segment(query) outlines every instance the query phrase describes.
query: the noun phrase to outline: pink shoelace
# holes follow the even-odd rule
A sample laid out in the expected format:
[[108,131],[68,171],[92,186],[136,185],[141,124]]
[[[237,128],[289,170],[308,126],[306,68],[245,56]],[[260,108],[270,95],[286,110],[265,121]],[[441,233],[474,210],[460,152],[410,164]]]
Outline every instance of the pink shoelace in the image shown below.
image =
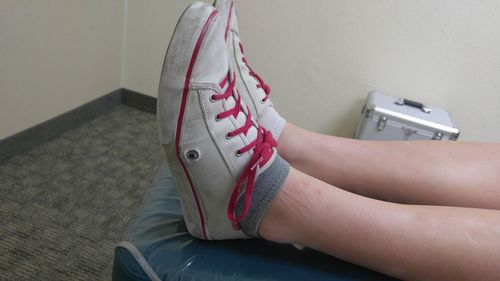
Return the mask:
[[239,42],[239,46],[243,56],[242,55],[242,60],[248,68],[249,70],[249,74],[253,77],[258,81],[258,85],[257,86],[258,88],[262,88],[264,91],[266,96],[262,99],[262,102],[264,102],[269,99],[269,96],[271,92],[270,87],[269,85],[265,83],[261,77],[256,73],[253,70],[248,64],[247,60],[244,54],[244,50],[243,46],[241,42]]
[[[228,206],[227,215],[236,230],[240,229],[239,223],[247,216],[250,208],[252,193],[258,167],[266,164],[273,154],[273,148],[277,146],[277,143],[270,132],[265,129],[259,124],[257,128],[257,135],[256,139],[247,145],[237,150],[236,155],[238,156],[253,149],[253,154],[249,162],[239,178],[232,192]],[[236,102],[234,107],[216,115],[217,120],[233,116],[235,119],[242,110],[241,97],[235,87],[236,81],[234,77],[223,94],[215,94],[210,98],[214,101],[224,99],[226,100],[232,96],[235,97]],[[247,107],[247,112],[245,124],[241,127],[228,133],[226,137],[230,138],[242,134],[247,135],[250,128],[254,126],[250,112]],[[236,214],[236,209],[239,196],[245,184],[243,200],[243,209],[240,214]],[[225,87],[230,78],[229,73],[220,84],[221,88]]]

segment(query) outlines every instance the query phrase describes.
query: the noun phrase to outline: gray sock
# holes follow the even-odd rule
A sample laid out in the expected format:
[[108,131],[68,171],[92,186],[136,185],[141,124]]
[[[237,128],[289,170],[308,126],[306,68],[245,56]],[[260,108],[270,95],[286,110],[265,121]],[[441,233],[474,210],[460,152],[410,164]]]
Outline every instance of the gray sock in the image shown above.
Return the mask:
[[[254,184],[253,192],[250,207],[249,213],[240,223],[242,231],[251,236],[260,237],[258,233],[258,227],[263,216],[285,181],[288,175],[290,167],[288,163],[278,155],[277,155],[273,163],[263,173],[259,175]],[[239,200],[237,204],[237,212],[240,213],[243,207],[243,200]]]

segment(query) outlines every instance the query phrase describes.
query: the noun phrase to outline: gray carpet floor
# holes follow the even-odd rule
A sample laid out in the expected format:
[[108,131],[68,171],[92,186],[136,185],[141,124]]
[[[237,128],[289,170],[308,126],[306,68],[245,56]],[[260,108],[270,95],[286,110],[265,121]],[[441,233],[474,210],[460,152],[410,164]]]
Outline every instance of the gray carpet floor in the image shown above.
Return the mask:
[[110,280],[114,246],[123,236],[127,226],[139,207],[162,160],[157,134],[154,115],[123,106],[117,106],[109,112],[53,140],[12,158],[0,165],[0,280]]

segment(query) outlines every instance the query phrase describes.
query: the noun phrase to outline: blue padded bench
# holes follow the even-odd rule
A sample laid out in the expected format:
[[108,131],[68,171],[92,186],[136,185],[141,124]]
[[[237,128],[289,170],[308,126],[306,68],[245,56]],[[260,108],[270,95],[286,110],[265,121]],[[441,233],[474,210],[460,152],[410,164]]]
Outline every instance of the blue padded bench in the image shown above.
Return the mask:
[[199,280],[287,280],[337,280],[341,281],[362,280],[396,280],[379,273],[339,260],[310,249],[298,250],[291,246],[272,243],[261,239],[218,241],[204,241],[193,238],[188,233],[184,222],[170,169],[163,163],[156,176],[150,194],[131,225],[125,241],[120,242],[116,248],[113,267],[113,281],[166,280],[186,281]]

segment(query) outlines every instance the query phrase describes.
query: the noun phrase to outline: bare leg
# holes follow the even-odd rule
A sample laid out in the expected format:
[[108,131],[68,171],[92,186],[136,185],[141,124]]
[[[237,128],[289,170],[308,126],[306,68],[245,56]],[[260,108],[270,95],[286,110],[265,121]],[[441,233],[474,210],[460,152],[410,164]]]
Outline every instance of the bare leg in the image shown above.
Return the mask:
[[312,132],[287,124],[279,140],[278,152],[296,168],[312,176],[349,191],[371,197],[400,203],[455,206],[500,209],[500,144],[422,141],[414,142],[386,142],[364,141],[333,137]]
[[307,246],[348,261],[406,280],[500,280],[500,211],[492,210],[450,207],[403,205],[375,200],[350,193],[327,184],[300,172],[292,168],[287,180],[262,220],[259,231],[264,238],[279,242],[291,242]]

